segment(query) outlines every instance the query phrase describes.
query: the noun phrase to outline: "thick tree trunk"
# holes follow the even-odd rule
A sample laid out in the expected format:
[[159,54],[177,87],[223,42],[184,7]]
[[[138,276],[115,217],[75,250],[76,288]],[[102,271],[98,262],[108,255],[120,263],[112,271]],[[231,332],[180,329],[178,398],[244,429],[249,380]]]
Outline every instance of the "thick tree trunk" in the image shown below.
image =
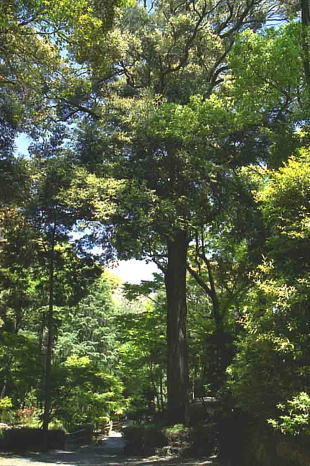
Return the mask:
[[55,237],[55,229],[54,229],[51,246],[49,265],[49,291],[48,302],[47,325],[47,339],[45,363],[45,369],[44,392],[45,399],[44,399],[43,422],[42,426],[43,432],[43,447],[46,451],[48,448],[48,428],[50,420],[51,404],[52,399],[51,392],[51,379],[52,357],[53,351],[54,329],[54,319],[53,315],[54,309],[54,259]]
[[186,325],[187,310],[186,303],[186,269],[188,240],[186,231],[179,230],[175,233],[173,238],[168,241],[168,265],[165,280],[167,300],[167,335],[168,357],[167,373],[168,397],[168,421],[170,424],[183,423],[187,423],[188,401],[188,365],[187,358]]

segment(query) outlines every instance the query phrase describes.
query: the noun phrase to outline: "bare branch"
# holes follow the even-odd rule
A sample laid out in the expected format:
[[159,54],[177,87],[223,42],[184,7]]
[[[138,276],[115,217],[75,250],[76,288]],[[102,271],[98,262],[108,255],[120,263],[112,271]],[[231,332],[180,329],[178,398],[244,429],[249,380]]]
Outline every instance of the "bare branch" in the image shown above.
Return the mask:
[[209,297],[211,300],[212,302],[212,292],[211,290],[206,283],[196,271],[195,271],[188,263],[187,268],[188,271],[196,281]]

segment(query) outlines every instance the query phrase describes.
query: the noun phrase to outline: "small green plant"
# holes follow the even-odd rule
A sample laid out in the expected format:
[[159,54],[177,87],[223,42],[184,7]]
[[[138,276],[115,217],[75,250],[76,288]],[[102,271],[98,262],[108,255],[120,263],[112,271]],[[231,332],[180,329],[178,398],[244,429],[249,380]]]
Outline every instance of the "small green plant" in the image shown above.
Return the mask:
[[57,419],[54,419],[50,422],[49,426],[49,430],[61,430],[67,433],[67,431],[64,426],[64,424],[61,420]]
[[0,400],[0,421],[5,422],[11,422],[12,413],[10,411],[13,405],[11,398],[10,398],[6,396],[1,399]]
[[6,410],[12,407],[12,401],[9,397],[5,396],[4,398],[0,399],[0,410]]
[[310,433],[310,398],[308,394],[304,392],[301,392],[292,399],[287,401],[286,404],[280,404],[276,407],[285,414],[279,416],[279,419],[269,419],[268,423],[272,425],[272,427],[280,431],[284,434],[295,435],[293,436],[299,435],[302,433],[309,435]]
[[178,441],[176,440],[182,441],[188,438],[190,431],[189,427],[186,426],[182,424],[175,424],[174,426],[168,427],[164,429],[164,433],[168,440],[169,441]]
[[176,424],[172,426],[165,429],[165,432],[168,434],[178,434],[187,433],[189,430],[189,428],[182,424]]

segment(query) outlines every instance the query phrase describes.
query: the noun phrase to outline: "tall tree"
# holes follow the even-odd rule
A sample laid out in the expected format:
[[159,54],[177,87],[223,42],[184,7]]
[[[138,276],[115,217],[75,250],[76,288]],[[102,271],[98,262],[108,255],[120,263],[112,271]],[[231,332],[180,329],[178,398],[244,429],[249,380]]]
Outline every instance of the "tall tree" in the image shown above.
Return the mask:
[[[238,164],[238,150],[233,140],[223,148],[228,134],[227,127],[234,119],[216,96],[211,97],[212,91],[217,92],[228,68],[226,59],[238,33],[247,27],[258,28],[266,20],[280,13],[276,4],[268,1],[208,2],[201,1],[180,3],[172,0],[168,2],[159,1],[150,9],[138,6],[125,10],[111,36],[115,49],[115,57],[108,80],[100,67],[100,60],[92,64],[93,74],[98,80],[101,72],[105,84],[100,90],[100,99],[110,98],[110,104],[97,113],[106,119],[84,132],[81,156],[91,169],[102,173],[102,162],[110,164],[108,169],[116,178],[131,179],[131,189],[123,206],[124,216],[119,215],[116,230],[124,252],[124,239],[131,239],[126,247],[127,253],[152,258],[164,266],[168,312],[167,322],[168,350],[168,409],[170,422],[184,422],[187,417],[188,372],[186,351],[186,272],[187,250],[199,212],[207,217],[212,209],[212,175],[217,164],[231,164],[229,151],[233,146],[236,159],[233,163]],[[193,139],[194,123],[190,120],[199,118],[200,137]],[[194,108],[200,106],[191,97],[200,93],[201,111],[197,118]],[[138,243],[132,241],[132,235],[137,235]],[[153,217],[147,218],[149,208]]]
[[[45,360],[43,428],[45,441],[45,447],[47,447],[47,432],[51,414],[52,392],[51,388],[52,376],[53,348],[54,348],[56,327],[55,308],[59,302],[59,286],[58,281],[62,279],[57,272],[61,266],[65,270],[65,250],[62,244],[69,243],[70,233],[79,217],[78,210],[73,207],[69,208],[65,201],[65,192],[70,185],[74,176],[74,168],[63,146],[63,140],[65,134],[60,126],[56,126],[53,132],[49,132],[39,141],[31,147],[32,162],[31,160],[32,175],[29,198],[23,205],[22,212],[37,239],[40,249],[37,253],[46,272],[46,281],[47,287],[44,291],[46,312],[46,317],[43,327],[45,335]],[[82,258],[82,249],[77,248]]]

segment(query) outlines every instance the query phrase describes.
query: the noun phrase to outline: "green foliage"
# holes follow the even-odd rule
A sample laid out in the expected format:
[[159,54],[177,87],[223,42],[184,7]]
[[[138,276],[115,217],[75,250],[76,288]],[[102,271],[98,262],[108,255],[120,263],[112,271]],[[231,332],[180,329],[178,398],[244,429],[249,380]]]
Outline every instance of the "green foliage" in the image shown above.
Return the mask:
[[[287,99],[286,105],[294,101],[298,93],[302,92],[302,59],[301,26],[297,21],[277,28],[267,28],[264,33],[251,31],[249,28],[240,35],[229,56],[229,62],[232,69],[232,84],[227,81],[237,99],[236,102],[244,116],[254,120],[261,114],[269,110],[273,107],[280,105]],[[289,68],[286,63],[293,63]]]
[[61,316],[61,324],[55,349],[56,357],[62,359],[69,357],[80,358],[84,357],[101,363],[109,366],[116,361],[118,356],[116,332],[113,328],[116,309],[112,299],[110,286],[105,275],[102,275],[88,288],[87,295],[80,300],[76,305],[64,310]]
[[[300,156],[291,158],[279,171],[265,171],[264,175],[265,183],[256,196],[260,204],[268,230],[265,259],[258,267],[255,278],[255,285],[243,310],[242,322],[245,332],[239,344],[238,352],[230,371],[233,378],[230,383],[238,404],[245,411],[262,421],[277,417],[276,405],[285,403],[298,393],[303,392],[309,372],[309,360],[307,356],[309,340],[309,323],[306,315],[309,302],[309,265],[306,241],[308,237],[309,206],[308,201],[309,194],[308,151],[301,151]],[[296,433],[298,429],[298,411],[294,419],[294,407],[289,404],[292,408],[292,417],[283,418],[283,432],[292,423],[292,432],[296,421]],[[281,429],[282,421],[274,421],[273,425]],[[298,397],[295,406],[297,410]]]
[[[193,394],[222,393],[227,375],[236,406],[263,424],[268,420],[281,433],[308,435],[309,398],[304,392],[309,375],[309,324],[306,311],[309,305],[309,221],[310,169],[308,143],[309,104],[304,73],[303,30],[296,19],[277,28],[269,27],[274,11],[277,20],[282,18],[278,3],[266,1],[204,2],[157,1],[149,10],[136,1],[68,0],[21,1],[3,0],[0,6],[1,60],[0,67],[0,230],[0,369],[1,391],[0,410],[17,413],[18,421],[40,425],[42,412],[43,362],[50,330],[55,344],[50,389],[53,395],[52,418],[69,429],[80,423],[98,423],[125,412],[140,420],[163,414],[167,402],[166,303],[163,277],[120,291],[119,284],[108,279],[94,259],[94,246],[98,244],[102,262],[115,256],[154,259],[167,276],[167,249],[177,230],[186,231],[189,244],[187,264],[191,272],[188,285],[190,383]],[[14,140],[21,131],[33,137],[27,159],[14,157]],[[179,424],[167,430],[167,436],[186,436],[189,430]],[[50,302],[54,305],[51,325],[46,321]],[[147,442],[154,433],[135,433]],[[295,2],[285,2],[291,13]],[[225,375],[225,370],[235,353],[234,361]],[[51,261],[54,283],[51,293]]]
[[294,396],[292,400],[288,400],[285,404],[280,404],[276,407],[283,413],[277,420],[273,419],[269,419],[268,421],[275,429],[280,430],[283,434],[298,435],[304,433],[309,436],[310,422],[310,398],[308,394],[304,392],[302,392],[295,396]]
[[38,353],[38,348],[36,339],[30,335],[25,336],[2,330],[0,337],[1,378],[1,379],[10,389],[9,395],[12,400],[14,409],[21,405],[27,394],[33,387],[38,388],[42,371],[42,357]]
[[6,410],[12,407],[13,406],[12,401],[9,397],[6,396],[0,399],[0,410]]
[[122,383],[118,377],[110,373],[99,368],[97,364],[91,362],[90,358],[85,356],[79,357],[73,354],[63,363],[62,368],[58,369],[54,376],[62,378],[58,383],[57,393],[58,400],[55,414],[57,418],[62,420],[67,429],[83,424],[92,424],[100,422],[102,416],[109,417],[113,415],[119,415],[123,413],[126,407],[126,400],[122,394],[124,388]]
[[[271,173],[271,180],[261,192],[257,196],[258,201],[262,202],[264,215],[273,228],[274,238],[277,242],[274,246],[281,250],[281,243],[286,244],[286,248],[291,246],[295,255],[297,250],[301,248],[303,242],[309,240],[309,219],[310,215],[308,201],[310,193],[309,176],[310,178],[310,152],[306,149],[301,149],[298,156],[290,158],[286,165],[280,168],[278,172]],[[287,249],[285,253],[290,253]]]
[[188,435],[189,431],[189,427],[186,426],[182,424],[176,424],[172,426],[164,429],[165,434],[170,438],[181,436],[185,436]]
[[[122,375],[130,401],[129,408],[129,416],[140,421],[164,410],[166,399],[165,387],[166,381],[166,369],[165,314],[165,303],[162,292],[157,292],[149,301],[145,300],[133,302],[130,308],[124,301],[125,313],[120,314],[116,319],[120,344],[119,349],[119,363]],[[145,288],[142,284],[140,292]]]

